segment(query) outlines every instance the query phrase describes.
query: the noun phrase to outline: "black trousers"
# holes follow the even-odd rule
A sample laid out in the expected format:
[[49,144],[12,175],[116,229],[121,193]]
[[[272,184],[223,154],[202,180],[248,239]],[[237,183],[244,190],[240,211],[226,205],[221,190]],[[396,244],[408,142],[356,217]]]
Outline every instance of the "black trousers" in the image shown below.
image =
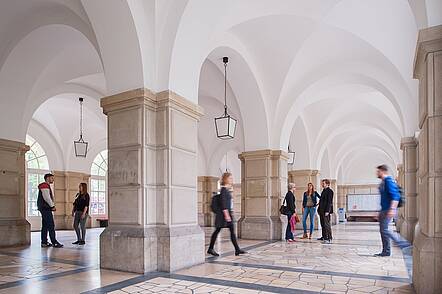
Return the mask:
[[322,231],[322,236],[324,239],[325,240],[332,240],[332,232],[330,220],[330,215],[329,213],[327,217],[324,212],[319,212],[320,220]]
[[[226,228],[228,228],[230,231],[230,235],[231,241],[235,249],[235,251],[239,251],[240,249],[237,242],[236,236],[234,232],[234,227],[233,222],[228,222]],[[210,245],[209,246],[209,250],[214,248],[215,243],[218,235],[222,228],[223,227],[217,227],[215,231],[213,233],[211,237]]]
[[47,236],[49,231],[49,236],[52,243],[53,244],[57,244],[58,242],[56,239],[55,228],[53,215],[52,211],[47,210],[44,210],[40,211],[42,219],[41,236],[41,243],[45,245],[48,241]]

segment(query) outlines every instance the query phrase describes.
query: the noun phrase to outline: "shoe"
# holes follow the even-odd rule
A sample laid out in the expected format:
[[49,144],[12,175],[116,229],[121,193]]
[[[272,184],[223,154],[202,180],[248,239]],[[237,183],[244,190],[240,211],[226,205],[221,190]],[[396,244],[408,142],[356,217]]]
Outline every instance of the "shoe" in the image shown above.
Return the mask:
[[41,247],[44,248],[50,247],[54,246],[50,243],[48,242],[46,243],[41,243]]
[[310,233],[308,237],[308,239],[310,239],[311,241],[312,237],[312,233]]
[[85,245],[85,241],[81,241],[80,240],[79,245]]
[[324,239],[322,242],[324,244],[331,244],[331,240]]
[[381,253],[375,254],[374,255],[374,256],[379,257],[387,257],[392,255],[387,253],[382,252]]
[[322,237],[319,238],[317,238],[317,240],[322,241],[325,239]]
[[308,238],[308,234],[306,233],[305,232],[301,238],[302,239],[307,239]]
[[76,241],[71,244],[76,245],[80,244],[81,241]]
[[295,240],[291,239],[286,240],[287,243],[291,243],[296,241]]
[[52,246],[55,248],[62,248],[64,245],[60,243],[57,243]]
[[216,257],[220,255],[213,249],[208,249],[207,253],[211,255],[216,256]]
[[239,256],[241,254],[246,254],[247,252],[243,250],[240,249],[235,252],[235,256]]

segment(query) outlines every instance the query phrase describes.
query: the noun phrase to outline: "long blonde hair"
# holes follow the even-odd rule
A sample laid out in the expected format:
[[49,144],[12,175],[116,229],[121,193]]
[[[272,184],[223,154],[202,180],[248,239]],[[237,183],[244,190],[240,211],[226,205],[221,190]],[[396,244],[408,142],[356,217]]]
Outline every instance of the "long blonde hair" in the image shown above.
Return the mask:
[[221,183],[220,181],[221,186],[226,186],[227,184],[227,179],[231,176],[233,175],[229,172],[225,172],[225,174],[224,172],[221,178]]

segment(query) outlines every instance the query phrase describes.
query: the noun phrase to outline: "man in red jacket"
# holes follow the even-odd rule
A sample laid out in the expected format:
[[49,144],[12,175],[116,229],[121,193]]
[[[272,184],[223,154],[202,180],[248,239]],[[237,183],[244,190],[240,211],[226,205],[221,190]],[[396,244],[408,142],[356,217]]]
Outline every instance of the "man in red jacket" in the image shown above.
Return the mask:
[[[56,240],[54,220],[53,215],[53,211],[56,211],[52,190],[50,185],[54,182],[54,174],[45,174],[44,178],[45,182],[39,184],[38,189],[37,207],[41,214],[42,219],[41,238],[41,247],[49,247],[60,248],[64,246]],[[52,244],[48,242],[47,238],[48,232],[51,240]]]

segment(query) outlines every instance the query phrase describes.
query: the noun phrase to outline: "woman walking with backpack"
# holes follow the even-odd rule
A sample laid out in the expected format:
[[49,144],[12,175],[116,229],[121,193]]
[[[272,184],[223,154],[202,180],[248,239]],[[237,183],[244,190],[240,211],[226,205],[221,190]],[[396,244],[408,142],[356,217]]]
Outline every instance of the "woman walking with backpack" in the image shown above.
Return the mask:
[[215,224],[216,228],[213,234],[212,233],[210,244],[207,253],[216,256],[220,255],[214,250],[214,246],[218,235],[222,228],[229,228],[231,240],[234,247],[236,256],[246,253],[245,251],[241,250],[237,242],[236,236],[234,232],[233,217],[232,204],[232,200],[233,178],[231,173],[226,172],[222,175],[221,184],[221,190],[219,195],[215,195],[212,201],[212,210],[216,213]]

